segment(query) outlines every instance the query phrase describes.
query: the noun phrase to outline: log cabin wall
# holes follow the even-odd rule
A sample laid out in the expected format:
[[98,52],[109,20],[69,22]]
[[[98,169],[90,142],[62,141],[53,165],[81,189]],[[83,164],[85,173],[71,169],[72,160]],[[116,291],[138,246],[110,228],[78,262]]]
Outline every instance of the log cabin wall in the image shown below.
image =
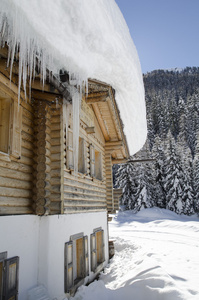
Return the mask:
[[50,213],[50,207],[51,181],[51,121],[50,108],[48,102],[40,100],[34,100],[34,113],[35,117],[34,119],[35,125],[34,129],[35,133],[35,142],[34,144],[35,154],[34,158],[35,162],[34,166],[35,170],[34,174],[35,178],[34,183],[34,197],[33,195],[35,213],[38,215],[46,215]]
[[[17,86],[9,79],[5,70],[4,74],[0,71],[0,101],[7,96],[11,102],[11,112],[9,121],[9,148],[8,153],[0,152],[0,215],[23,214],[33,214],[32,200],[33,178],[34,137],[33,124],[34,115],[33,108],[26,102],[23,92],[21,95],[21,104],[18,106]],[[17,121],[17,126],[12,123]],[[14,129],[18,128],[18,132]]]
[[[72,119],[70,116],[68,127],[68,136],[66,144],[66,161],[64,173],[64,213],[78,213],[83,212],[106,211],[106,184],[105,163],[104,138],[93,111],[83,100],[80,116],[81,119],[80,124],[80,137],[79,160],[79,170],[78,174],[74,174],[72,167],[70,169],[70,163],[66,163],[70,158],[70,153],[72,150],[68,139],[72,132]],[[81,159],[84,163],[84,167],[81,166]],[[100,175],[96,172],[101,168]],[[98,160],[100,165],[96,165]],[[93,132],[91,128],[95,128]]]
[[62,193],[63,195],[62,188],[63,166],[63,146],[64,140],[63,142],[64,135],[62,127],[62,104],[58,103],[53,103],[51,106],[50,112],[51,118],[51,125],[50,123],[51,129],[51,184],[50,207],[50,214],[58,214],[62,213],[61,204],[62,206]]

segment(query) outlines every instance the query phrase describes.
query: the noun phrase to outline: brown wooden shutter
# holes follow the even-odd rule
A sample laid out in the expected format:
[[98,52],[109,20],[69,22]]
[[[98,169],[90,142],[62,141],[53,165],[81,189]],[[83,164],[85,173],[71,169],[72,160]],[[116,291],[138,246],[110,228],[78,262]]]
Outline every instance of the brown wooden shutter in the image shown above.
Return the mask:
[[17,158],[20,158],[21,154],[21,137],[22,119],[22,107],[15,101],[13,101],[12,104],[12,111],[11,126],[11,130],[10,149],[10,154]]
[[91,143],[90,146],[90,176],[93,177],[95,176],[95,150],[93,145]]
[[87,152],[86,143],[85,139],[81,138],[79,140],[79,152],[78,167],[78,171],[81,173],[86,174],[87,172]]
[[65,292],[68,293],[74,284],[73,279],[73,242],[71,241],[66,243],[65,244]]
[[72,169],[72,170],[74,169],[74,165],[73,150],[73,133],[69,128],[68,131],[67,146],[67,167],[68,169]]
[[105,245],[104,234],[104,230],[100,231],[102,232],[102,262],[106,261],[105,260]]
[[88,247],[88,236],[85,236],[83,237],[84,241],[84,256],[85,260],[84,273],[84,277],[88,276],[89,274],[89,262]]
[[91,235],[91,239],[90,243],[91,245],[91,271],[95,272],[95,271],[97,267],[97,256],[96,241],[96,234],[94,233],[92,234]]
[[4,284],[3,295],[3,299],[6,300],[17,300],[18,298],[18,283],[19,277],[18,279],[19,269],[19,257],[11,257],[13,258],[6,259],[5,262]]
[[9,132],[10,112],[11,100],[9,99],[0,99],[0,151],[6,153],[8,153],[9,145],[9,136],[10,136]]

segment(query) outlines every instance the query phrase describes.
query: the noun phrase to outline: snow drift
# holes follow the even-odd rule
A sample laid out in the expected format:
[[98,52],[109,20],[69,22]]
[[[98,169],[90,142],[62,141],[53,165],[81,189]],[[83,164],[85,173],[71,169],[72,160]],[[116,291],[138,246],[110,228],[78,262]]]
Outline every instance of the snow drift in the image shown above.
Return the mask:
[[118,213],[110,224],[110,238],[114,239],[115,243],[115,255],[111,260],[110,264],[100,276],[100,280],[94,282],[87,287],[81,286],[73,299],[75,300],[89,300],[93,299],[98,300],[119,300],[123,299],[128,300],[199,300],[199,289],[198,285],[199,271],[198,253],[199,241],[199,220],[197,216],[190,217],[176,214],[168,210],[156,208],[145,209],[136,214],[129,211]]
[[116,91],[116,99],[124,125],[124,131],[126,135],[131,155],[135,153],[143,146],[146,136],[146,123],[144,93],[143,83],[141,70],[137,52],[124,19],[117,5],[114,0],[102,0],[98,1],[80,0],[55,1],[51,0],[1,0],[0,27],[2,45],[6,41],[10,49],[10,62],[12,66],[15,50],[20,46],[19,70],[21,78],[25,87],[27,75],[32,75],[37,58],[41,63],[44,81],[47,67],[54,75],[59,74],[59,70],[63,68],[69,72],[71,78],[75,76],[76,82],[81,85],[82,81],[86,82],[88,78],[94,78],[105,82],[111,85]]

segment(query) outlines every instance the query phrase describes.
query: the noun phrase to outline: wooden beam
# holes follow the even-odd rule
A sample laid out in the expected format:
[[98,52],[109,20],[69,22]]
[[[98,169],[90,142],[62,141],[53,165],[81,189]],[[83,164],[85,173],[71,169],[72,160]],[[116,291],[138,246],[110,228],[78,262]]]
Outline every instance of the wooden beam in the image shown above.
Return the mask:
[[105,147],[109,147],[120,146],[120,147],[124,146],[124,145],[123,141],[110,141],[105,143]]
[[88,135],[89,134],[95,133],[95,127],[86,127],[85,129]]
[[90,93],[84,98],[87,99],[99,97],[103,97],[101,96],[108,97],[109,95],[108,91],[104,91],[106,92],[98,92]]
[[105,125],[102,117],[98,106],[97,103],[93,103],[92,106],[95,113],[96,117],[98,121],[103,134],[104,135],[105,141],[109,141],[110,139],[108,132]]
[[107,96],[98,96],[100,97],[86,98],[85,99],[85,100],[87,104],[91,104],[101,102],[106,102],[108,98]]
[[57,101],[56,100],[56,99],[60,100],[64,99],[62,97],[62,95],[58,94],[53,94],[55,93],[41,91],[32,89],[31,91],[32,91],[31,93],[31,97],[39,100],[47,100],[51,102]]
[[127,163],[127,159],[112,159],[112,164],[123,164]]

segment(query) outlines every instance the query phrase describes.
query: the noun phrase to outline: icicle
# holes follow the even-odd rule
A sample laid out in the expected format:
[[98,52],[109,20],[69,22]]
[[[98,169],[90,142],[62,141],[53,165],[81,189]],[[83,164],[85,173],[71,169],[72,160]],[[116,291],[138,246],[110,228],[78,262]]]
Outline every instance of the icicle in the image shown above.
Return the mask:
[[79,146],[79,131],[80,111],[80,107],[81,99],[80,94],[74,87],[73,89],[72,99],[73,113],[73,144],[74,162],[74,173],[77,174],[78,170],[78,164]]

